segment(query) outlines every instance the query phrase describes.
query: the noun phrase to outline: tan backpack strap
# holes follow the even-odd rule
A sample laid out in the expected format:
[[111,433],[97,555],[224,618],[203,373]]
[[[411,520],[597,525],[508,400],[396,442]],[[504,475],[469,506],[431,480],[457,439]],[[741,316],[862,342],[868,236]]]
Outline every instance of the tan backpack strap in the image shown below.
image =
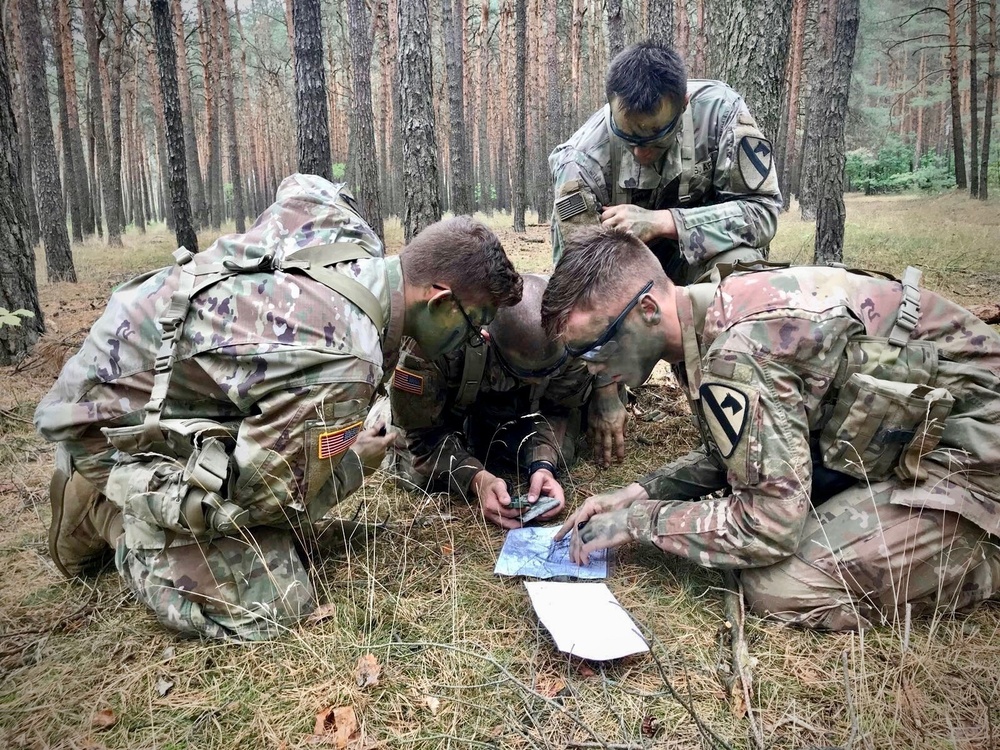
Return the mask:
[[694,172],[695,160],[694,126],[692,112],[690,104],[685,107],[682,117],[681,174],[678,195],[678,205],[682,207],[690,200],[690,183]]
[[889,337],[890,344],[899,347],[905,346],[920,317],[920,284],[922,276],[921,270],[915,267],[909,266],[904,272],[901,282],[903,286],[903,293],[898,316]]
[[480,390],[486,363],[486,345],[476,346],[466,345],[461,384],[456,399],[456,407],[462,409],[468,408],[476,399]]

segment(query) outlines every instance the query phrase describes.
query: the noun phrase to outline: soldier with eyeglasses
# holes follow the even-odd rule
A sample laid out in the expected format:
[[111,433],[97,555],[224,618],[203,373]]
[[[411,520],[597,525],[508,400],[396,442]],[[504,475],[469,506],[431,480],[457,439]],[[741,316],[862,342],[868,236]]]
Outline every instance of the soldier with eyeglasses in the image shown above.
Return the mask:
[[556,148],[548,159],[554,182],[555,202],[551,225],[554,263],[561,257],[566,237],[581,226],[603,225],[630,231],[651,248],[669,277],[677,284],[690,284],[720,263],[758,260],[775,233],[781,201],[770,141],[761,133],[742,96],[720,81],[687,79],[684,62],[674,49],[649,42],[629,46],[612,60],[606,82],[607,104],[594,114],[569,140]]

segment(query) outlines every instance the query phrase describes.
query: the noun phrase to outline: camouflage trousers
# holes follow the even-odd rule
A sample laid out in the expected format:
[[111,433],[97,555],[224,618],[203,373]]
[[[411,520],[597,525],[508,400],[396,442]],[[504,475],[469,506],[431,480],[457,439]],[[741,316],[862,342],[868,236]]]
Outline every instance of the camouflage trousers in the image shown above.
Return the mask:
[[[913,617],[940,612],[952,613],[967,610],[1000,592],[1000,541],[957,513],[919,507],[906,496],[915,490],[892,480],[870,485],[858,484],[839,492],[818,506],[807,521],[796,554],[775,565],[740,572],[748,607],[757,614],[773,620],[814,628],[839,631],[902,622],[908,604]],[[960,506],[965,488],[951,484],[947,493]]]

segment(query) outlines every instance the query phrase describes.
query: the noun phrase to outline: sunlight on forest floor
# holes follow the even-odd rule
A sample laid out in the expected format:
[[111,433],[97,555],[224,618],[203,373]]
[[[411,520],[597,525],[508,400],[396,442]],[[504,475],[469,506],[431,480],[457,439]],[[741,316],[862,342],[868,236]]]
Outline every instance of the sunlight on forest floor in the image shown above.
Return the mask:
[[[0,369],[0,556],[5,576],[0,595],[0,748],[274,748],[337,747],[333,740],[313,737],[317,713],[331,707],[352,706],[360,728],[350,748],[562,748],[566,747],[687,748],[711,746],[688,712],[735,749],[759,747],[788,748],[841,745],[856,748],[983,748],[1000,746],[1000,607],[990,604],[966,618],[916,622],[905,639],[902,624],[863,634],[821,634],[776,628],[749,617],[745,625],[754,683],[749,707],[723,687],[730,659],[722,605],[722,576],[635,546],[623,548],[608,584],[621,603],[653,638],[653,653],[602,665],[578,663],[557,652],[537,622],[520,581],[494,578],[491,571],[504,536],[468,505],[439,495],[408,494],[378,476],[344,503],[342,514],[380,525],[369,543],[333,553],[314,572],[314,581],[331,607],[274,643],[239,645],[182,640],[165,631],[132,599],[113,570],[80,584],[63,582],[45,552],[52,449],[32,433],[33,408],[100,312],[112,287],[133,274],[168,263],[174,239],[160,226],[143,237],[130,230],[118,251],[94,241],[74,248],[81,283],[40,286],[49,332],[19,367]],[[969,303],[998,299],[1000,215],[996,201],[985,205],[951,195],[930,199],[848,198],[847,264],[899,272],[910,262],[924,266],[927,285]],[[667,384],[639,389],[639,410],[663,409],[670,416],[660,423],[629,416],[627,463],[607,470],[597,469],[586,453],[566,485],[571,504],[624,482],[688,450],[696,441],[682,394]],[[547,227],[529,217],[527,234],[514,236],[506,214],[490,218],[520,270],[547,270],[551,263]],[[811,260],[813,225],[784,215],[771,257],[802,262]],[[377,685],[361,689],[355,678],[355,663],[369,652],[383,667]],[[391,251],[403,242],[399,221],[389,220],[385,234]],[[667,692],[666,680],[688,705],[685,709]],[[658,721],[656,736],[643,732]]]

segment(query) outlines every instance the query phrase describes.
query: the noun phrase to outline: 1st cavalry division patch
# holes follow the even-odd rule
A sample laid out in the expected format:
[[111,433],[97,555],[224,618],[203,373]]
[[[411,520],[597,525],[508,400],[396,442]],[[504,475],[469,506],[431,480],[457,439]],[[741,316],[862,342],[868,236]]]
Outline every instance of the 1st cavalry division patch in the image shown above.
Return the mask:
[[733,454],[743,436],[748,419],[747,415],[749,400],[745,394],[735,388],[719,384],[704,384],[698,389],[703,402],[702,415],[723,457],[728,458]]
[[323,433],[318,437],[318,459],[328,459],[338,455],[349,449],[357,439],[363,427],[363,421],[359,421],[335,431]]
[[744,136],[740,141],[738,149],[738,163],[740,174],[747,188],[752,191],[761,187],[771,172],[773,160],[772,148],[770,142],[762,138]]
[[405,392],[417,395],[423,395],[423,377],[397,367],[394,372],[392,388]]

